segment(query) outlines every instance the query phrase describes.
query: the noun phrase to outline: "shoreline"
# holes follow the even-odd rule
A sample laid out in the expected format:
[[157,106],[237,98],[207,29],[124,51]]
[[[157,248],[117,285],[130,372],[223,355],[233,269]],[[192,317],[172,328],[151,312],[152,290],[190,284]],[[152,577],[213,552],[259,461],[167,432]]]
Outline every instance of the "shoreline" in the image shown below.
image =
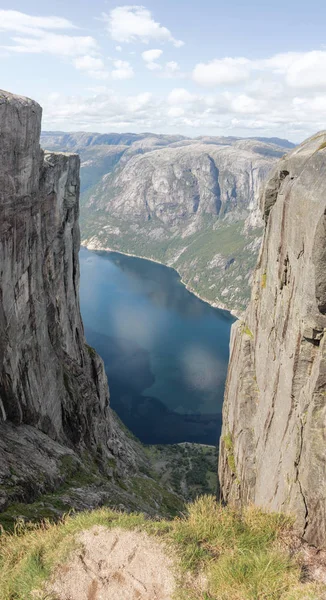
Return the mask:
[[150,261],[161,265],[174,270],[178,275],[182,284],[188,291],[194,295],[199,299],[214,308],[227,312],[238,320],[241,319],[241,313],[236,312],[232,309],[227,308],[226,305],[214,303],[199,295],[199,293],[188,285],[183,279],[181,274],[176,268],[156,259],[151,258],[117,250],[113,248],[105,247],[99,247],[95,248],[91,246],[93,245],[88,246],[86,241],[82,241],[80,246],[87,249],[87,250],[97,252],[95,251],[102,252],[115,253],[123,255]]

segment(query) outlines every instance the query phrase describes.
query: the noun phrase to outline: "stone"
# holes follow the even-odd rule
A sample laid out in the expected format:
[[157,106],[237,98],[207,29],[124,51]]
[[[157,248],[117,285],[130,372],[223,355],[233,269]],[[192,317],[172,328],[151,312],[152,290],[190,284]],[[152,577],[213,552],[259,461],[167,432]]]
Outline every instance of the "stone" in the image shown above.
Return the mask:
[[40,149],[41,109],[37,102],[2,91],[0,95],[0,386],[0,472],[1,483],[0,504],[3,508],[9,500],[30,499],[62,479],[59,466],[62,455],[75,455],[76,462],[86,452],[107,472],[109,458],[115,456],[118,471],[136,470],[138,447],[120,430],[109,408],[109,390],[102,360],[95,351],[86,345],[79,304],[79,266],[78,255],[80,244],[79,219],[79,158],[77,154],[45,152]]
[[222,500],[240,505],[252,503],[271,511],[283,511],[295,515],[297,532],[307,541],[317,547],[326,547],[326,327],[326,132],[321,132],[308,140],[279,161],[270,175],[260,200],[266,224],[263,241],[254,278],[250,304],[242,322],[237,322],[232,329],[230,358],[223,413],[223,427],[220,447],[219,470]]

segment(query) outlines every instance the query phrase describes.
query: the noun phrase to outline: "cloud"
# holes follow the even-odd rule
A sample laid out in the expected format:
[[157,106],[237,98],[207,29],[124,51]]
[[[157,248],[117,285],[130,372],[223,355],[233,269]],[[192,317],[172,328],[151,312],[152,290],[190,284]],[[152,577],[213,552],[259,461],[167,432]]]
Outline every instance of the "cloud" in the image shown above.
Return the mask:
[[91,36],[73,36],[45,32],[35,38],[27,37],[13,37],[12,40],[15,44],[8,46],[4,46],[8,51],[18,53],[36,53],[34,54],[46,53],[63,57],[72,57],[82,55],[89,52],[95,52],[99,49],[96,42]]
[[142,43],[148,43],[154,40],[161,42],[170,42],[176,47],[180,47],[185,43],[180,40],[176,40],[168,29],[162,26],[154,20],[150,11],[142,6],[133,5],[135,6],[122,6],[114,8],[107,16],[104,12],[103,17],[107,24],[107,29],[112,39],[121,43],[129,43],[138,41]]
[[95,130],[108,131],[113,130],[117,131],[130,128],[154,127],[154,115],[158,115],[159,108],[149,92],[127,96],[122,96],[111,90],[107,89],[102,92],[93,94],[89,97],[56,95],[55,102],[52,94],[43,100],[43,126],[49,129],[63,128],[65,130]]
[[250,61],[244,58],[228,58],[216,59],[208,63],[200,63],[196,65],[192,75],[194,81],[200,85],[210,87],[226,84],[231,85],[248,80],[250,76]]
[[116,51],[121,52],[122,50],[122,46],[118,45],[115,47]]
[[108,78],[109,74],[105,68],[104,61],[100,58],[95,57],[88,55],[84,55],[86,56],[78,57],[74,60],[74,64],[77,70],[85,71],[90,76],[96,79],[104,80]]
[[175,88],[165,97],[156,97],[147,91],[140,94],[123,96],[112,90],[102,86],[96,88],[87,96],[78,96],[47,98],[43,99],[44,113],[44,128],[50,129],[100,131],[150,131],[171,133],[176,131],[189,135],[199,135],[204,133],[212,135],[241,135],[245,136],[260,135],[286,137],[295,141],[303,139],[324,127],[326,116],[326,95],[321,93],[311,97],[300,94],[286,94],[280,89],[273,99],[272,106],[268,94],[263,95],[263,89],[257,93],[224,91],[217,93],[193,94],[185,88]]
[[292,54],[286,67],[285,74],[286,83],[292,87],[303,89],[326,89],[326,51],[313,51],[302,54]]
[[291,52],[278,54],[266,59],[253,60],[245,58],[229,58],[215,59],[207,63],[200,63],[195,66],[192,75],[193,80],[199,85],[209,87],[228,85],[242,84],[262,74],[270,78],[274,76],[282,79],[283,83],[291,88],[311,90],[320,90],[326,88],[326,51],[319,50],[302,53],[298,52]]
[[145,51],[142,53],[142,57],[146,64],[146,67],[150,70],[161,70],[162,66],[158,63],[156,61],[160,58],[163,53],[163,51],[159,49],[153,49],[151,50]]
[[2,46],[7,52],[20,53],[46,53],[63,57],[71,57],[94,53],[98,52],[98,45],[94,38],[90,36],[82,36],[68,35],[64,33],[57,33],[57,30],[72,30],[77,29],[70,21],[64,18],[53,16],[49,17],[33,16],[16,11],[6,10],[0,10],[0,30],[5,31],[11,34],[11,45]]
[[77,28],[68,20],[64,18],[53,16],[47,17],[33,16],[17,11],[0,9],[0,31],[6,31],[34,35],[38,35],[41,30],[74,29]]
[[168,104],[173,105],[181,105],[186,104],[193,101],[193,100],[197,98],[185,89],[183,88],[176,88],[172,90],[168,96]]
[[118,60],[117,60],[113,62],[114,67],[115,67],[111,74],[113,79],[118,80],[123,80],[130,79],[134,77],[134,72],[132,67],[128,61]]
[[170,117],[174,117],[174,118],[183,116],[185,114],[185,110],[183,108],[174,106],[170,108],[169,108],[167,112],[167,113]]

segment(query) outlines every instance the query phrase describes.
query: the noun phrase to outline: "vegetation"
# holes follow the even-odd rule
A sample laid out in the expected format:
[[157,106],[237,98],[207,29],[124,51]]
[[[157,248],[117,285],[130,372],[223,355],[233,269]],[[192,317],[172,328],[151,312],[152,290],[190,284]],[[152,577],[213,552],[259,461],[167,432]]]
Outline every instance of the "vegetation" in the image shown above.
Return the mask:
[[243,334],[249,336],[252,340],[254,336],[252,332],[245,322],[244,323],[243,321],[241,330]]
[[230,432],[229,432],[223,437],[223,441],[227,456],[228,465],[232,474],[236,476],[237,475],[236,470],[236,466],[234,453],[234,449],[232,436]]
[[45,599],[44,585],[58,565],[65,563],[76,544],[75,534],[99,524],[108,528],[118,527],[145,531],[162,539],[174,549],[179,559],[180,581],[179,598],[191,600],[317,600],[321,598],[325,588],[316,584],[303,584],[300,579],[301,568],[298,559],[291,558],[285,542],[291,535],[292,524],[289,518],[276,514],[265,514],[257,508],[250,507],[240,511],[219,505],[212,496],[205,496],[188,506],[187,515],[171,520],[152,521],[141,514],[130,514],[113,511],[107,508],[65,517],[56,525],[45,521],[39,525],[29,525],[18,522],[13,533],[2,532],[0,536],[0,600],[20,600]]
[[[116,218],[105,211],[90,211],[82,208],[81,219],[82,236],[85,241],[95,237],[99,246],[142,257],[153,259],[168,265],[172,265],[179,273],[187,286],[205,300],[219,305],[222,303],[241,311],[247,306],[250,294],[250,287],[247,275],[255,267],[257,254],[250,245],[261,235],[260,229],[244,233],[242,221],[234,223],[223,222],[216,217],[203,215],[201,219],[200,230],[184,237],[179,233],[175,234],[161,222],[154,218],[149,221],[129,221]],[[119,235],[111,232],[119,230]]]
[[266,288],[267,278],[267,274],[265,273],[262,274],[261,282],[261,286],[264,290]]

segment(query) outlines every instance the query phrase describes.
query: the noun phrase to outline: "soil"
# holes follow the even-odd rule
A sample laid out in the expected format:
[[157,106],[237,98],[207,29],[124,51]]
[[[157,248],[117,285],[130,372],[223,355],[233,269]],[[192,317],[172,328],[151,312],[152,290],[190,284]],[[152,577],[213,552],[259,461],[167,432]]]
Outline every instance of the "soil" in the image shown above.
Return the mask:
[[167,548],[144,532],[117,529],[109,530],[103,527],[95,527],[80,534],[77,539],[80,544],[79,550],[75,552],[68,563],[58,569],[48,589],[49,593],[59,600],[171,600],[175,589],[175,578],[173,570],[173,560]]

